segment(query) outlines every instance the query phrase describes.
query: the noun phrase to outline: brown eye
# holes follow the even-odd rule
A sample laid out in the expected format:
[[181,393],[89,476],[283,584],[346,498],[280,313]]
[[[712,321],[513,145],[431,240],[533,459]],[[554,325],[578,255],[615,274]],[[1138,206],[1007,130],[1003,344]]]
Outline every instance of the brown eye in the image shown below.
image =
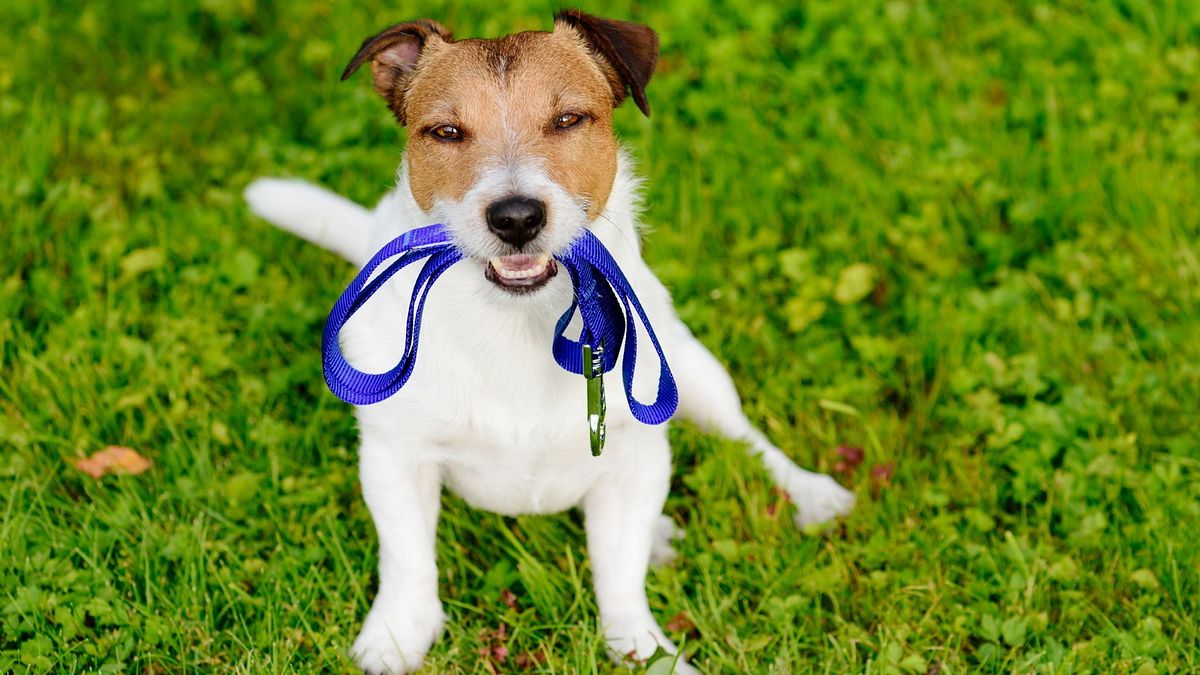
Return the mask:
[[430,129],[429,133],[437,140],[447,142],[460,141],[463,137],[462,131],[459,128],[452,125],[441,125]]
[[561,115],[554,120],[554,125],[556,129],[563,130],[568,129],[577,125],[583,121],[584,117],[576,113],[568,112]]

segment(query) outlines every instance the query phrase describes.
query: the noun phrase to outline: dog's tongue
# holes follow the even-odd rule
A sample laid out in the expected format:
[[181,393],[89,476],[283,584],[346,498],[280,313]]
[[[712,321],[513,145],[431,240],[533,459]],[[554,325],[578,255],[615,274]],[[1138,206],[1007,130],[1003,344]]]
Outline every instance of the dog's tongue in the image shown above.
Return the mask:
[[497,271],[513,273],[539,269],[545,265],[547,261],[545,255],[515,254],[513,255],[492,258],[491,262]]

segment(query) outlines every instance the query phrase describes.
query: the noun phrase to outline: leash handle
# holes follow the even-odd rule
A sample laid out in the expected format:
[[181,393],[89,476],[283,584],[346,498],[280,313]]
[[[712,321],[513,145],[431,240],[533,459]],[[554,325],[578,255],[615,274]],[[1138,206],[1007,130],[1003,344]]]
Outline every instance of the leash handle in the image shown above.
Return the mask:
[[[411,375],[415,363],[425,302],[432,284],[447,269],[463,257],[453,245],[443,227],[439,224],[410,230],[385,245],[356,276],[334,305],[323,331],[322,344],[324,373],[327,385],[338,398],[355,405],[367,405],[386,399],[403,387]],[[349,319],[393,276],[402,269],[422,259],[428,260],[419,274],[411,297],[406,322],[405,350],[401,359],[392,369],[382,373],[367,373],[359,370],[348,362],[341,350],[338,336]],[[372,276],[385,262],[400,256],[376,276]]]

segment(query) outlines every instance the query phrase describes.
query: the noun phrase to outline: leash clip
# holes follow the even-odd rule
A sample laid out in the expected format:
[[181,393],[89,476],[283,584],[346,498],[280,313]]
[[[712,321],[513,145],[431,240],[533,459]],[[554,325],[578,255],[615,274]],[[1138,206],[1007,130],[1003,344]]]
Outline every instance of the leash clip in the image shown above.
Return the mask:
[[585,342],[582,346],[582,362],[585,378],[587,382],[587,411],[590,434],[590,443],[592,455],[599,456],[603,449],[606,437],[606,426],[605,422],[606,404],[602,379],[604,358],[604,347],[603,342],[595,347]]

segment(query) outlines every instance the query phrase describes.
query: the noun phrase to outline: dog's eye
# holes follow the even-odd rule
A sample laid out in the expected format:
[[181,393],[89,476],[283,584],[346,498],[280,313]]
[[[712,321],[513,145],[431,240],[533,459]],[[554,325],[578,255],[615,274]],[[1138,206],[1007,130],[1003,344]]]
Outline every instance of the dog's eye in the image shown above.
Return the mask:
[[577,125],[585,118],[579,114],[571,112],[567,112],[557,117],[554,121],[554,125],[556,129],[563,130],[568,129]]
[[432,128],[429,132],[435,139],[447,142],[458,141],[462,140],[463,136],[462,132],[458,127],[451,125],[442,125]]

